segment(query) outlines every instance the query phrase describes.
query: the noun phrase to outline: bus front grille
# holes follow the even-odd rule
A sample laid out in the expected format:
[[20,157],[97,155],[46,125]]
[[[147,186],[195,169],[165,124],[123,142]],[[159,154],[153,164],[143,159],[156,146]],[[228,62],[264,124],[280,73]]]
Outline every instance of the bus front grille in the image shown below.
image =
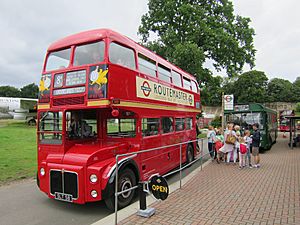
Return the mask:
[[76,199],[78,198],[78,178],[76,173],[72,172],[68,172],[64,171],[64,172],[57,170],[51,170],[50,173],[50,193],[55,196],[55,192],[68,194],[72,195],[73,198]]
[[70,105],[84,104],[84,97],[82,96],[80,97],[75,97],[65,98],[53,99],[53,106]]

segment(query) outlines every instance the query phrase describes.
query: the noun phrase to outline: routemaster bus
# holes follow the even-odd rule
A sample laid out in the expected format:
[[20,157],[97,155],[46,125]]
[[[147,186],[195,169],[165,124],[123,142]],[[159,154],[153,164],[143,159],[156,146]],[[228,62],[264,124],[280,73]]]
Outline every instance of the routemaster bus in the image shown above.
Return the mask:
[[290,124],[289,119],[284,118],[287,116],[294,116],[295,114],[294,110],[283,110],[279,112],[279,130],[282,132],[289,132],[290,130]]
[[[39,89],[38,116],[38,172],[37,179],[40,190],[53,199],[82,204],[89,202],[104,200],[107,206],[112,209],[114,205],[114,189],[116,164],[115,155],[162,147],[162,149],[151,152],[121,158],[118,167],[119,176],[118,183],[119,191],[124,191],[136,185],[138,181],[146,181],[154,174],[164,174],[178,166],[180,161],[179,147],[163,147],[182,142],[188,142],[182,148],[182,162],[191,162],[197,153],[195,143],[190,142],[196,139],[196,116],[200,111],[200,90],[196,78],[125,36],[108,29],[98,29],[72,35],[57,41],[49,46],[45,59]],[[130,204],[134,195],[134,191],[128,191],[118,196],[118,203],[120,208]]]
[[277,119],[277,112],[266,107],[261,104],[251,103],[252,104],[240,105],[235,105],[234,110],[232,111],[225,111],[224,116],[225,114],[225,121],[240,125],[242,129],[242,131],[246,129],[252,131],[252,127],[254,124],[258,124],[260,130],[261,136],[260,148],[267,150],[271,148],[273,143],[275,143],[277,138],[277,126],[278,128]]

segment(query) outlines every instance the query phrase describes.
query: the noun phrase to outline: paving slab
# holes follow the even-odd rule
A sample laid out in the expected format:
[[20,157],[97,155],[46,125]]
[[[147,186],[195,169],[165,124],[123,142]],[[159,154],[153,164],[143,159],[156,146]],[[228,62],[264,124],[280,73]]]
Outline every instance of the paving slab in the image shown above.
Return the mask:
[[156,209],[156,214],[149,218],[143,218],[136,215],[135,213],[120,221],[118,224],[130,225],[133,224],[300,224],[300,148],[288,149],[288,139],[279,138],[276,144],[268,151],[261,155],[261,168],[249,168],[239,169],[237,165],[223,163],[219,164],[213,162],[208,165],[201,171],[197,171],[194,175],[182,188],[171,193],[167,200],[154,202],[149,206]]

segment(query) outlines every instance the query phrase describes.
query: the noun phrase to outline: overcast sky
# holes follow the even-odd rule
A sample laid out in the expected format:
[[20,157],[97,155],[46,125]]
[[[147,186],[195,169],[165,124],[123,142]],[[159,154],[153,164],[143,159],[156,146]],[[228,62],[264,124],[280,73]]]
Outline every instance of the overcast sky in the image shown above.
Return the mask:
[[[47,48],[53,42],[65,36],[87,30],[101,28],[111,28],[139,42],[137,32],[141,17],[147,10],[147,0],[89,0],[85,1],[59,0],[44,1],[36,0],[19,1],[15,0],[0,0],[0,25],[1,29],[0,54],[0,86],[7,85],[21,87],[30,83],[39,83],[42,66]],[[245,17],[250,17],[252,21],[251,25],[255,30],[255,48],[257,49],[255,69],[264,71],[270,79],[276,77],[290,80],[292,83],[299,75],[298,62],[300,58],[300,14],[298,13],[300,2],[295,0],[233,0],[235,13]]]

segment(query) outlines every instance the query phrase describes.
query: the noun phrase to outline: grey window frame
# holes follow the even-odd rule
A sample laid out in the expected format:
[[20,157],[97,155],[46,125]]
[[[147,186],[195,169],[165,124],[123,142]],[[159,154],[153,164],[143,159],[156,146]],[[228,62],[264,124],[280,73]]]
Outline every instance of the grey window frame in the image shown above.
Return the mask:
[[[179,132],[177,131],[183,131],[185,128],[185,118],[175,118],[175,131]],[[179,129],[180,124],[182,127],[182,129]]]
[[[136,66],[135,51],[132,49],[116,42],[111,42],[109,45],[109,61],[112,63],[120,65],[128,68],[134,70],[136,70]],[[122,54],[125,55],[127,54],[131,56],[129,57],[123,57]],[[119,49],[114,49],[116,47]],[[117,54],[114,53],[118,52],[117,53]]]
[[[174,118],[172,117],[161,117],[161,132],[164,134],[174,132]],[[169,119],[171,122],[171,126],[167,127],[164,125],[167,125],[163,123],[165,123],[164,121],[165,119]]]
[[170,83],[172,82],[172,80],[171,69],[170,69],[167,67],[161,64],[158,64],[158,78],[163,81]]
[[189,117],[185,118],[185,129],[188,130],[192,130],[193,128],[193,118],[192,117]]
[[[142,133],[143,137],[146,137],[158,135],[159,133],[160,118],[143,118],[142,121]],[[155,125],[156,126],[156,130],[154,131],[157,133],[151,133],[151,125]],[[145,127],[143,126],[146,126],[146,129],[144,129]]]
[[[191,90],[191,80],[185,77],[183,77],[183,88],[187,90]],[[189,82],[189,84],[188,86],[186,82]]]
[[191,80],[191,87],[193,92],[198,93],[198,87],[197,83],[193,80]]
[[[47,60],[45,68],[46,71],[52,71],[69,67],[71,60],[71,51],[72,51],[70,47],[68,48],[63,49],[56,51],[50,52],[47,57]],[[55,57],[58,59],[60,59],[60,62],[56,60],[57,61],[53,61],[52,58]],[[65,55],[63,54],[67,54],[67,57],[62,57],[56,55]],[[52,66],[49,68],[50,64]],[[62,62],[65,61],[65,63]]]
[[[79,45],[75,47],[74,52],[73,66],[78,66],[90,64],[96,64],[104,61],[105,47],[105,43],[102,39],[101,41],[90,43],[85,44],[83,45]],[[82,50],[79,54],[79,56],[81,56],[80,54],[84,54],[86,55],[82,58],[85,59],[89,59],[82,63],[76,63],[77,61],[79,62],[82,60],[78,60],[77,57],[78,53],[77,50],[84,48],[90,47],[97,44],[101,44],[98,47],[98,51],[96,50],[95,49],[97,49],[97,45],[94,50],[83,53],[83,51]],[[94,59],[93,56],[94,53],[97,53],[99,57],[99,59]]]
[[153,60],[145,56],[140,53],[138,53],[138,61],[139,71],[144,74],[154,77],[157,77],[157,71],[156,62]]
[[[184,86],[182,84],[182,75],[179,73],[173,70],[171,71],[172,79],[172,83],[177,86],[180,87]],[[180,81],[180,84],[177,82]],[[177,78],[174,77],[178,76],[177,77]],[[178,78],[179,76],[180,80]]]
[[[137,119],[135,118],[107,118],[106,121],[107,130],[106,131],[106,136],[112,138],[116,138],[114,137],[121,138],[126,137],[131,138],[136,137],[137,133],[137,127],[136,129],[137,123]],[[114,131],[110,132],[108,126],[109,120],[118,120],[117,127],[118,130],[116,132]],[[122,124],[128,123],[124,121],[126,121],[127,120],[133,120],[133,125],[134,129],[132,130],[122,130]]]

